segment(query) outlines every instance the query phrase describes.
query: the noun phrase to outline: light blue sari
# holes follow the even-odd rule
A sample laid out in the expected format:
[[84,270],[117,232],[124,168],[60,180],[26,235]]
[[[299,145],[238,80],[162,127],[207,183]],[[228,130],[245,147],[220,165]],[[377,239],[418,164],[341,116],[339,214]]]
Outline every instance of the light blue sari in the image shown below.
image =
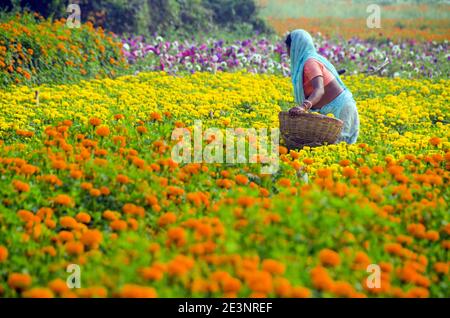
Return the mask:
[[323,64],[334,76],[344,91],[331,102],[320,109],[320,113],[326,115],[331,113],[337,118],[341,119],[344,123],[344,127],[338,142],[345,142],[351,144],[356,143],[359,133],[359,128],[360,124],[359,117],[354,98],[341,79],[334,66],[326,59],[322,56],[318,54],[314,46],[312,37],[309,33],[303,30],[296,30],[291,33],[292,42],[291,43],[291,73],[294,90],[295,99],[296,103],[301,104],[306,99],[304,91],[303,80],[304,66],[307,60],[312,58]]

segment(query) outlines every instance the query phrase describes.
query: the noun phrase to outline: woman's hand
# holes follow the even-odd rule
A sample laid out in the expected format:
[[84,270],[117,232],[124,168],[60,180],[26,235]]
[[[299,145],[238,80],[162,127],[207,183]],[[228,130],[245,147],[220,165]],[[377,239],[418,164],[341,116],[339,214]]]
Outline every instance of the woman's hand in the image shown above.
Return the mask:
[[312,108],[313,104],[310,100],[306,99],[303,103],[302,106],[306,111],[308,111]]
[[292,116],[296,116],[304,112],[306,112],[306,108],[302,105],[303,106],[298,106],[294,107],[289,110],[289,115]]

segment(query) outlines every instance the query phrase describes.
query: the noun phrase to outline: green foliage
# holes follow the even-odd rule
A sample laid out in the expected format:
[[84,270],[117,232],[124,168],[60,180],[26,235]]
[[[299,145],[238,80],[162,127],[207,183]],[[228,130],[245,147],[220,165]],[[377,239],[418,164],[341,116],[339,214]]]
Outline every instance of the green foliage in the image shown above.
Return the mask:
[[[157,33],[166,36],[173,33],[189,35],[221,30],[226,32],[235,31],[242,33],[251,34],[255,32],[264,33],[270,32],[270,28],[258,16],[258,7],[255,0],[144,0],[100,0],[96,1],[84,0],[73,1],[80,5],[82,22],[90,21],[95,25],[118,34],[131,34],[150,35]],[[28,10],[37,12],[47,18],[67,18],[70,13],[66,12],[67,1],[59,0],[44,1],[32,0],[9,0],[0,4],[0,10],[9,11],[19,11]]]
[[253,30],[264,32],[269,32],[268,28],[263,21],[258,16],[258,8],[254,0],[203,0],[204,5],[212,11],[213,13],[214,20],[219,26],[228,28],[234,30],[246,25]]
[[112,36],[105,34],[102,29],[95,29],[91,23],[84,24],[79,28],[69,28],[62,20],[51,21],[32,14],[10,16],[8,19],[2,19],[0,23],[0,87],[5,87],[11,84],[25,84],[32,85],[57,82],[62,83],[78,81],[82,79],[111,75],[125,67],[121,50],[121,43],[116,41]]

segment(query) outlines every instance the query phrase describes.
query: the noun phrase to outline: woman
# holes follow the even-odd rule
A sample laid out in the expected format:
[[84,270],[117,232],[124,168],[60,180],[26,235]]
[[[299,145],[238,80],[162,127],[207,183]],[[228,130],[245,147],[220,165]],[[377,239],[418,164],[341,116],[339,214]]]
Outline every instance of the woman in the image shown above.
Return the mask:
[[352,94],[346,87],[340,78],[334,66],[323,57],[316,52],[311,35],[307,32],[303,30],[296,30],[289,34],[286,40],[289,55],[291,59],[291,74],[294,88],[296,104],[300,105],[293,108],[288,112],[293,116],[311,109],[325,115],[332,114],[344,122],[344,126],[338,142],[344,141],[349,144],[356,143],[359,133],[359,117],[355,101]]

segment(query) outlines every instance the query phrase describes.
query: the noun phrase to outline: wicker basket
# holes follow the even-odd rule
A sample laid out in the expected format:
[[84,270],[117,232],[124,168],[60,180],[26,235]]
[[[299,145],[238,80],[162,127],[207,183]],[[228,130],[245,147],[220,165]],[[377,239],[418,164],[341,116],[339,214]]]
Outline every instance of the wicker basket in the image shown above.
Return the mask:
[[290,116],[288,112],[279,112],[280,132],[288,149],[300,149],[306,146],[314,147],[326,144],[334,144],[340,135],[343,127],[343,122],[338,119],[328,117],[320,114],[302,113],[295,116]]

